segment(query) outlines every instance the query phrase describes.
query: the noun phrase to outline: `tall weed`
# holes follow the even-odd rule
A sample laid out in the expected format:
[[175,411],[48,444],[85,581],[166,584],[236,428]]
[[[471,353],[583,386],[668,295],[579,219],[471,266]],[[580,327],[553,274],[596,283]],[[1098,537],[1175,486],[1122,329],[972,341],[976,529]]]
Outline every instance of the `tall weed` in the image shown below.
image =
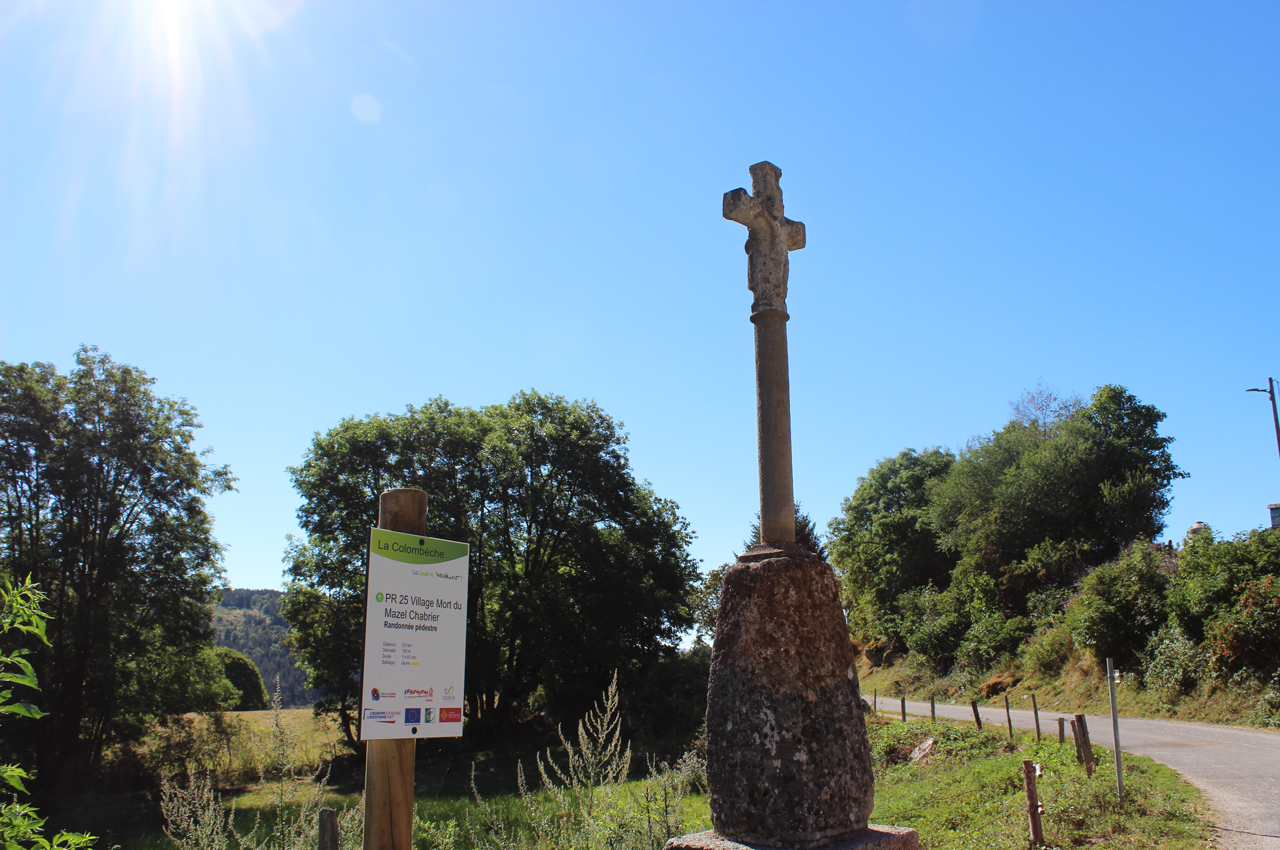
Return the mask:
[[[164,832],[179,850],[312,850],[317,845],[319,811],[324,805],[327,783],[327,771],[316,783],[300,760],[298,736],[283,722],[280,687],[278,678],[271,702],[272,721],[257,769],[259,782],[270,783],[272,799],[267,818],[260,809],[247,830],[236,826],[235,806],[225,807],[210,774],[187,775],[185,786],[164,777],[161,792],[161,808],[165,823]],[[364,809],[363,800],[346,808],[338,815],[341,850],[358,850],[362,846]]]

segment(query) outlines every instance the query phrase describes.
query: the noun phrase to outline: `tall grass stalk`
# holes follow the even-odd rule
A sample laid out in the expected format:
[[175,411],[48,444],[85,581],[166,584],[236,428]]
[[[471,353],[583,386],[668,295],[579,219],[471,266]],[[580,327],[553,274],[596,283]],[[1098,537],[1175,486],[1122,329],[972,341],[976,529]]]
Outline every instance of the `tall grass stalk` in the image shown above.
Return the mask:
[[[270,816],[264,819],[262,809],[257,812],[249,829],[243,831],[236,826],[235,808],[225,806],[209,773],[199,776],[188,775],[184,786],[163,778],[161,808],[165,823],[164,832],[179,850],[312,850],[317,845],[319,811],[324,805],[328,777],[327,770],[314,782],[304,769],[300,776],[298,736],[283,722],[280,687],[278,677],[271,701],[272,721],[263,755],[258,764],[258,780],[271,788]],[[339,812],[340,847],[344,850],[359,850],[363,839],[364,800]]]

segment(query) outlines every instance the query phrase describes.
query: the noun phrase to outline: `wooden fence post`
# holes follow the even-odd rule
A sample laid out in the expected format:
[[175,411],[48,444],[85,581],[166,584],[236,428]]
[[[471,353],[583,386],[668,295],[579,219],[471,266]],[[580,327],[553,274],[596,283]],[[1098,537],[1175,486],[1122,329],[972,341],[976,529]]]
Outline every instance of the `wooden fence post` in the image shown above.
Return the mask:
[[1014,733],[1011,719],[1011,715],[1008,695],[1007,692],[1004,696],[1004,700],[1010,745],[1014,745]]
[[904,695],[901,699],[901,717],[903,723],[907,722],[906,701]]
[[1037,701],[1035,693],[1031,694],[1035,727],[1037,738],[1037,743],[1041,743],[1041,730],[1039,718]]
[[935,697],[931,693],[930,698],[930,714],[931,722],[936,722],[936,716]]
[[1066,718],[1060,716],[1057,718],[1058,728],[1058,743],[1061,745],[1065,743],[1065,730]]
[[1072,719],[1070,725],[1075,746],[1076,757],[1078,764],[1084,764],[1084,759],[1083,750],[1081,745],[1080,734],[1076,720]]
[[1076,714],[1076,720],[1081,740],[1080,744],[1084,757],[1087,775],[1091,778],[1095,767],[1095,763],[1088,731],[1085,715],[1081,714]]
[[1033,846],[1041,846],[1045,843],[1043,833],[1041,818],[1041,809],[1038,798],[1035,766],[1031,760],[1026,759],[1022,762],[1030,828],[1030,838]]
[[[412,838],[415,739],[370,740],[366,744],[365,794],[366,798],[363,845],[364,850],[410,850]],[[382,493],[379,502],[379,528],[418,535],[426,535],[427,493],[416,489],[392,489]]]
[[319,810],[318,817],[319,822],[318,829],[318,839],[317,850],[339,850],[340,842],[336,812],[332,808],[324,807]]
[[979,732],[982,728],[982,723],[978,707],[977,702],[971,700],[971,706],[974,716],[976,725]]
[[873,688],[873,699],[872,708],[873,714],[878,714],[878,690]]

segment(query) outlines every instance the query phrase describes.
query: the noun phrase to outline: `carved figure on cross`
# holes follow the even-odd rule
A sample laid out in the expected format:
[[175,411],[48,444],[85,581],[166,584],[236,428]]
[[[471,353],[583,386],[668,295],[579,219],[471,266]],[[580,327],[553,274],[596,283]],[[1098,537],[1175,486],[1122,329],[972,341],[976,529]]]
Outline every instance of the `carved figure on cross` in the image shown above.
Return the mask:
[[782,170],[767,161],[750,166],[753,187],[751,195],[739,188],[725,194],[723,200],[723,217],[749,227],[749,237],[744,248],[749,257],[748,286],[754,295],[752,314],[770,311],[786,312],[785,303],[789,270],[788,251],[803,249],[806,239],[804,224],[785,218],[782,194],[779,183]]

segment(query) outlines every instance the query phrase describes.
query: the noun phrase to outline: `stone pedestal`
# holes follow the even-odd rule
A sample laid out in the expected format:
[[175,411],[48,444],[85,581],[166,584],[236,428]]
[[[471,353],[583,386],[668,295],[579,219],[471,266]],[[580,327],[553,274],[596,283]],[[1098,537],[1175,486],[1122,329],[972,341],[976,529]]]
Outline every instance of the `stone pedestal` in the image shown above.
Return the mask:
[[707,755],[710,804],[716,840],[799,850],[841,845],[866,830],[873,803],[873,777],[853,653],[832,569],[822,560],[795,544],[779,542],[753,547],[725,574],[713,652],[707,710]]
[[[850,837],[825,846],[822,850],[919,850],[919,840],[915,829],[872,825]],[[724,838],[712,830],[671,839],[664,845],[664,850],[781,850],[767,845],[738,843]]]

